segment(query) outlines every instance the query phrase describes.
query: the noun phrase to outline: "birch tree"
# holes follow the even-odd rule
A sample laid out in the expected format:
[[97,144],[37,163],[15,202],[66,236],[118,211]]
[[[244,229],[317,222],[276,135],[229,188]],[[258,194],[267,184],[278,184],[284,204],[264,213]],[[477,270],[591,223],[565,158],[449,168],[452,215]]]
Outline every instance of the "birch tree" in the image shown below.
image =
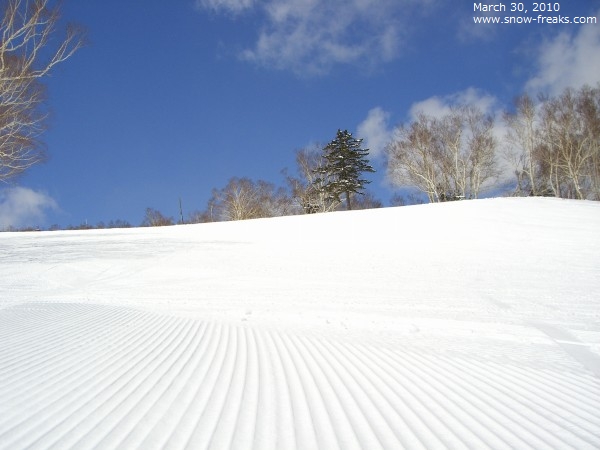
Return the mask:
[[173,218],[164,216],[161,212],[155,209],[148,207],[146,209],[144,218],[140,226],[147,227],[152,227],[169,226],[174,224]]
[[493,120],[474,107],[462,107],[453,109],[442,117],[433,117],[420,113],[412,123],[395,128],[393,139],[386,149],[388,161],[388,176],[397,186],[413,186],[426,194],[430,202],[440,202],[465,198],[477,198],[483,189],[494,182],[498,174],[496,155],[497,142],[493,134]]
[[439,166],[436,162],[436,151],[433,122],[433,118],[424,114],[419,114],[415,121],[407,125],[403,124],[394,130],[393,139],[386,149],[388,161],[387,173],[394,184],[401,186],[413,186],[426,194],[430,202],[439,202],[438,187],[441,183],[442,174]]
[[324,188],[333,178],[327,173],[323,172],[326,162],[323,156],[322,147],[316,146],[308,147],[296,151],[295,157],[298,176],[287,176],[287,181],[291,191],[292,197],[305,214],[319,213],[334,211],[340,206],[341,202],[331,197],[326,194]]
[[263,180],[254,181],[246,177],[232,177],[223,189],[213,189],[212,195],[208,202],[208,209],[197,218],[206,218],[201,221],[229,221],[282,216],[292,214],[292,202],[285,189],[277,187],[273,184]]
[[598,198],[599,147],[600,135],[600,89],[585,87],[577,91],[566,89],[560,96],[547,100],[541,107],[541,118],[542,150],[540,154],[541,162],[547,167],[549,183],[555,196],[564,198],[585,199]]
[[83,45],[84,35],[80,27],[68,24],[64,36],[54,44],[52,38],[56,35],[60,14],[59,8],[50,6],[50,0],[6,0],[4,4],[3,18],[0,25],[0,181],[5,181],[18,175],[44,159],[44,147],[39,138],[45,129],[47,114],[43,109],[45,98],[45,87],[41,80],[48,75],[55,66],[67,60]]
[[505,157],[514,170],[517,182],[516,195],[540,195],[547,191],[543,181],[543,167],[540,163],[541,139],[539,117],[535,102],[529,95],[525,94],[516,99],[514,112],[504,114],[504,120],[508,128],[505,138]]

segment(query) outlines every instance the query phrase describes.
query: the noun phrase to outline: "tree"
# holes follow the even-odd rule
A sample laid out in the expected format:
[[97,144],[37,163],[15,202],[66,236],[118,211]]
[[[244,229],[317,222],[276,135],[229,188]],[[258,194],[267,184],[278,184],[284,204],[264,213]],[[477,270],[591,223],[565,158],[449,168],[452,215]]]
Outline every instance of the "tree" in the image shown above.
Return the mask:
[[132,226],[129,222],[121,219],[116,219],[118,220],[112,220],[108,223],[107,228],[131,228]]
[[50,8],[50,0],[6,0],[4,4],[4,16],[0,24],[0,110],[0,181],[5,181],[21,173],[44,159],[44,147],[39,138],[45,128],[47,113],[42,109],[45,98],[45,87],[40,81],[58,64],[63,62],[73,55],[83,44],[84,40],[82,30],[74,25],[68,25],[65,36],[52,48],[52,38],[55,33],[60,16],[58,7]]
[[290,188],[292,197],[303,212],[307,214],[334,211],[339,207],[340,201],[329,197],[324,193],[324,188],[331,180],[328,174],[318,174],[324,166],[325,167],[326,161],[323,155],[322,148],[317,145],[312,147],[307,147],[296,151],[296,160],[297,170],[299,177],[287,176],[287,181]]
[[226,187],[220,190],[213,190],[213,201],[218,219],[227,221],[234,220],[240,220],[257,218],[265,216],[264,214],[257,189],[253,181],[248,178],[239,178],[235,177],[230,179]]
[[433,128],[433,118],[420,113],[415,120],[408,125],[402,124],[394,130],[394,137],[386,149],[388,162],[387,169],[389,177],[397,186],[413,186],[426,194],[430,202],[439,201],[438,187],[441,183],[441,171],[436,159],[435,148],[435,136]]
[[166,226],[173,225],[174,221],[172,217],[168,217],[164,216],[161,212],[152,208],[147,208],[146,210],[144,219],[141,225],[144,226],[151,227]]
[[536,160],[536,153],[540,147],[540,136],[538,118],[535,104],[532,98],[526,94],[517,98],[515,102],[515,111],[511,113],[505,113],[504,120],[508,128],[506,136],[507,147],[505,157],[513,167],[517,180],[516,194],[537,195],[545,190],[540,185],[541,169]]
[[390,201],[390,205],[394,207],[395,206],[399,206],[418,205],[426,203],[423,196],[417,192],[408,192],[404,194],[400,193],[396,193],[391,197]]
[[439,202],[469,198],[477,198],[482,190],[496,179],[498,174],[496,155],[497,142],[493,134],[493,120],[474,107],[464,106],[452,110],[440,118],[421,114],[409,125],[401,125],[395,129],[393,139],[386,149],[388,160],[388,176],[399,186],[413,186],[426,194],[431,202]]
[[200,211],[196,210],[191,212],[188,217],[188,223],[193,224],[204,223],[208,223],[213,221],[210,213],[210,207],[203,211]]
[[507,140],[509,147],[506,156],[513,165],[517,179],[516,194],[521,195],[552,195],[563,198],[586,199],[600,200],[600,85],[595,88],[585,86],[577,90],[568,88],[556,97],[540,97],[540,103],[536,106],[527,95],[518,99],[515,113],[504,115],[508,127]]
[[341,202],[341,195],[345,194],[347,210],[351,210],[351,193],[362,194],[365,185],[371,182],[361,178],[362,172],[375,172],[366,158],[370,150],[361,148],[362,139],[356,139],[346,130],[342,131],[338,129],[336,138],[329,143],[323,150],[323,157],[326,161],[324,165],[313,171],[320,176],[314,180],[313,186],[318,186],[319,192],[325,194],[326,198]]
[[378,199],[369,191],[363,193],[357,194],[351,194],[352,202],[352,206],[354,210],[375,209],[383,207],[383,203]]
[[490,184],[494,184],[497,180],[500,174],[496,155],[498,146],[498,142],[494,135],[494,122],[492,118],[484,114],[476,107],[469,106],[465,108],[461,114],[465,125],[466,141],[464,144],[466,148],[466,157],[464,163],[466,167],[463,184],[464,188],[463,195],[469,198],[477,198],[482,190]]
[[585,87],[577,91],[568,88],[558,97],[546,100],[541,108],[541,121],[542,143],[539,155],[547,169],[548,182],[555,196],[565,198],[585,199],[598,198],[598,189],[597,182],[600,169],[598,165],[599,158],[600,126],[600,88],[594,89]]
[[292,213],[292,201],[284,188],[278,188],[273,184],[262,180],[254,181],[245,177],[241,178],[233,177],[223,189],[213,189],[212,195],[208,202],[207,210],[203,212],[196,212],[190,220],[204,222],[242,220],[267,217],[272,217],[288,215]]
[[593,200],[600,201],[600,83],[594,88],[586,86],[581,89],[580,111],[587,130],[589,134],[589,139],[588,143],[591,155],[589,159],[587,159],[586,166],[584,170],[588,177],[588,193],[587,198]]

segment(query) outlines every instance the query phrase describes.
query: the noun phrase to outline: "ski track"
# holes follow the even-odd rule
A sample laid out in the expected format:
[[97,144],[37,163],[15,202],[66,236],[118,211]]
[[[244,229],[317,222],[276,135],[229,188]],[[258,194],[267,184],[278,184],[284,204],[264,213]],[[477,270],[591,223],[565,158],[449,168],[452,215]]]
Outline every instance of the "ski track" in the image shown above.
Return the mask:
[[0,309],[0,449],[72,448],[263,449],[526,448],[600,448],[600,383],[591,373],[570,374],[457,357],[422,354],[260,328],[183,318],[107,305],[38,303]]
[[0,234],[0,450],[43,449],[255,449],[259,450],[434,449],[600,449],[600,234],[600,203],[545,199],[498,199],[492,200],[240,222],[137,230]]

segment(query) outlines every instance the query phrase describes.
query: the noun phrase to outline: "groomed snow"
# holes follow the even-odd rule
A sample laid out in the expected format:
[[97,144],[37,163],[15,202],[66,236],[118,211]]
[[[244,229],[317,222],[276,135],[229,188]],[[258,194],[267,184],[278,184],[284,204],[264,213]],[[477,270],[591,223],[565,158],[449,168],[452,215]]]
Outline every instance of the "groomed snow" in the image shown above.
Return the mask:
[[68,232],[0,233],[0,448],[229,449],[395,449],[404,448],[585,449],[600,448],[600,203],[534,198],[484,200],[238,222],[139,229]]

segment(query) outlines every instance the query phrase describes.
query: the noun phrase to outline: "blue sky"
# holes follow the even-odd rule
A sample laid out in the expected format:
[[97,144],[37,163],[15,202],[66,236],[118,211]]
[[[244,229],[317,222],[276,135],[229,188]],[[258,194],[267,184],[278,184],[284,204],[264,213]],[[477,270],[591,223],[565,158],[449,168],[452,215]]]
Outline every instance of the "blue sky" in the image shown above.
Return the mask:
[[[179,197],[185,213],[204,208],[213,188],[223,187],[232,176],[245,176],[283,184],[282,168],[294,169],[294,150],[333,139],[338,128],[350,130],[371,149],[371,161],[377,170],[368,188],[387,205],[396,189],[387,183],[381,151],[394,126],[411,118],[418,109],[435,115],[454,103],[474,103],[497,117],[523,91],[554,94],[566,87],[600,82],[600,24],[486,25],[473,23],[473,2],[438,0],[204,0],[127,2],[70,0],[63,5],[63,18],[86,26],[90,43],[56,70],[48,80],[51,126],[44,136],[50,159],[16,180],[16,186],[0,189],[0,213],[5,225],[28,226],[73,225],[120,219],[139,225],[148,206],[177,219]],[[564,0],[560,12],[542,13],[546,16],[599,16],[600,0]],[[515,13],[493,13],[503,17]]]

